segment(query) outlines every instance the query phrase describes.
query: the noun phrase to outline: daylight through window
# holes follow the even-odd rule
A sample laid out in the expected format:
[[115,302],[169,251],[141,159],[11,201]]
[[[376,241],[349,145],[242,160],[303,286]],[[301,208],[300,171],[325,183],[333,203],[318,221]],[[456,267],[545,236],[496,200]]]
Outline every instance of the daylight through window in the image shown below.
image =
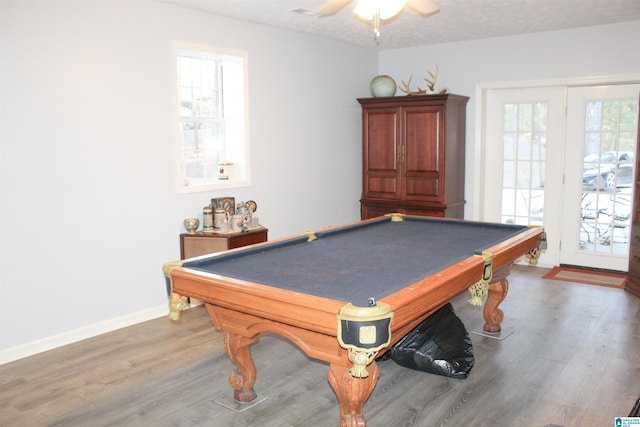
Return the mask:
[[212,189],[236,187],[249,184],[247,123],[246,53],[208,47],[176,44],[175,49],[177,77],[178,123],[178,166],[181,191],[200,191]]

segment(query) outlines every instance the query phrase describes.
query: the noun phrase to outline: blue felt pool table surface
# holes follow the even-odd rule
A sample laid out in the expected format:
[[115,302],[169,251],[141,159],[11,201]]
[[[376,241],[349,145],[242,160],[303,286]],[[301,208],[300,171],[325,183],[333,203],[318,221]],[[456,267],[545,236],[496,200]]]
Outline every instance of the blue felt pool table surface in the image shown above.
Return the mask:
[[403,221],[392,221],[389,216],[377,219],[316,233],[317,239],[310,241],[305,235],[219,254],[188,260],[182,264],[184,268],[331,299],[366,306],[372,298],[376,301],[459,262],[518,234],[527,229],[527,226],[421,217],[405,217]]

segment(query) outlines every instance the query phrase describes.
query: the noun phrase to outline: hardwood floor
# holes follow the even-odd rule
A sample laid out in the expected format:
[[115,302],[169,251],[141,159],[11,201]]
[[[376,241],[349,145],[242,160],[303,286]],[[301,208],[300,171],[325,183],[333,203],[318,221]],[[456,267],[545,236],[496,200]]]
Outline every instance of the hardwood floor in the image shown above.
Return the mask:
[[[364,410],[369,427],[408,426],[614,426],[614,417],[627,415],[640,395],[640,299],[624,290],[540,279],[547,269],[516,266],[510,277],[510,293],[501,306],[505,313],[504,328],[514,334],[500,341],[471,333],[482,329],[482,311],[467,304],[467,294],[455,298],[452,305],[471,334],[476,362],[467,380],[452,379],[409,370],[390,360],[379,362],[381,377]],[[252,349],[258,372],[255,391],[268,399],[239,414],[214,402],[232,397],[227,375],[233,367],[224,352],[221,332],[214,331],[205,310],[201,307],[185,312],[179,324],[160,318],[0,366],[0,425],[7,426],[338,426],[339,410],[336,398],[327,381],[327,365],[310,359],[288,341],[275,336],[265,336]]]

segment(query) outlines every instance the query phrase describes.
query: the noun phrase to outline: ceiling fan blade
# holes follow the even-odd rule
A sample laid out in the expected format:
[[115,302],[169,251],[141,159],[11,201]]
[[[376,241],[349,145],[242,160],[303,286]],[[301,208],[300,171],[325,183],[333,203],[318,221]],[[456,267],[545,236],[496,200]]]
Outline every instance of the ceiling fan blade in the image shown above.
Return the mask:
[[423,16],[427,16],[436,13],[440,10],[440,5],[432,0],[407,0],[405,5],[415,12]]
[[334,15],[354,0],[329,0],[318,12],[319,17],[326,17]]

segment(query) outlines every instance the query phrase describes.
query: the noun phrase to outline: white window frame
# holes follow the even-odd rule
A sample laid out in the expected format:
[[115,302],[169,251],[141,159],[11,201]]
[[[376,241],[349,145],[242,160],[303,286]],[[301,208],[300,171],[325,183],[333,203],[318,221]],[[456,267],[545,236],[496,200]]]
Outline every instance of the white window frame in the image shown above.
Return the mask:
[[[236,188],[250,185],[249,141],[248,56],[247,52],[211,46],[180,42],[173,42],[173,49],[176,138],[176,180],[178,193],[188,193]],[[197,115],[194,111],[191,117],[185,116],[181,107],[181,90],[185,89],[180,82],[179,57],[186,56],[207,60],[215,59],[221,69],[222,76],[219,80],[222,92],[220,104],[220,116]],[[209,150],[206,156],[199,156],[194,160],[194,155],[186,153],[186,143],[183,143],[183,128],[195,122],[200,126],[212,126],[223,140],[216,150]],[[187,176],[187,161],[190,157],[192,162],[207,172],[199,178]],[[218,174],[219,164],[227,164],[224,174]],[[232,67],[242,67],[235,74],[223,71],[232,69]],[[213,144],[202,144],[209,146]]]

